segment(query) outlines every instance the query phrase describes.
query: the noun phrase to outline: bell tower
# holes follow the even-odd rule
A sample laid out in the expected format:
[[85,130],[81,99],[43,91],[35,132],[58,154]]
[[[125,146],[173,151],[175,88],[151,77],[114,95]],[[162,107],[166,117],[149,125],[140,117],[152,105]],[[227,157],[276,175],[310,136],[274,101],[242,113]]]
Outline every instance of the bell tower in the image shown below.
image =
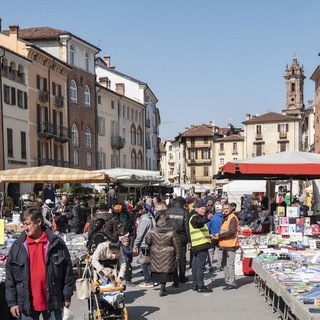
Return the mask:
[[296,58],[294,58],[290,67],[286,66],[285,74],[284,78],[286,83],[286,102],[285,109],[282,111],[285,115],[290,116],[300,117],[303,112],[305,107],[304,104],[304,79],[305,79],[303,66],[300,67],[299,63]]

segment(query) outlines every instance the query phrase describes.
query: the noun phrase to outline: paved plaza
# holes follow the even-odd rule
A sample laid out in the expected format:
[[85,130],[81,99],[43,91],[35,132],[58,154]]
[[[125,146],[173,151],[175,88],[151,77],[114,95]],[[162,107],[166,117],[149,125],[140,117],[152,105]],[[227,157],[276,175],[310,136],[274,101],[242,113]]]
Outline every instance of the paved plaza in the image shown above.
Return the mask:
[[[181,284],[179,288],[173,288],[170,283],[167,288],[168,296],[163,297],[159,297],[159,286],[152,288],[128,287],[126,291],[125,300],[129,316],[129,320],[161,320],[165,319],[182,320],[207,320],[211,319],[220,320],[246,320],[250,319],[269,320],[274,320],[278,318],[278,315],[273,313],[271,307],[266,303],[253,282],[253,276],[241,276],[236,279],[239,286],[237,290],[223,291],[223,272],[213,273],[205,273],[205,282],[209,287],[213,289],[213,293],[199,293],[192,291],[192,283]],[[78,301],[74,295],[71,308],[74,313],[76,320],[86,319],[84,317],[88,312],[87,301]],[[140,272],[141,268],[134,263],[133,282],[137,284],[143,281],[142,275]],[[191,280],[190,270],[188,270],[187,275]],[[214,281],[210,281],[213,275]]]

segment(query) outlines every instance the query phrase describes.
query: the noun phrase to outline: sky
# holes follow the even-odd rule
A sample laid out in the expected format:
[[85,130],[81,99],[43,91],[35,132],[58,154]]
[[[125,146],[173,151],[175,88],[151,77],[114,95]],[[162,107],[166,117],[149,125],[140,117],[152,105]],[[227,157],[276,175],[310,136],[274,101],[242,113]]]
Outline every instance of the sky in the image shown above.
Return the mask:
[[304,68],[305,78],[304,104],[308,107],[308,100],[315,100],[314,83],[310,77],[320,63],[319,17],[320,7],[320,0],[160,0],[110,0],[89,2],[81,0],[57,0],[53,1],[35,0],[27,3],[22,0],[8,2],[1,8],[2,30],[7,30],[9,25],[16,24],[23,28],[48,26],[70,32],[101,49],[99,56],[111,56],[111,63],[121,72],[147,83],[157,98],[161,117],[160,136],[165,139],[173,139],[189,125],[208,124],[210,120],[220,127],[225,127],[230,123],[237,127],[241,127],[247,113],[261,115],[268,112],[281,112],[285,105],[285,81],[284,77],[286,65],[290,66],[294,57]]

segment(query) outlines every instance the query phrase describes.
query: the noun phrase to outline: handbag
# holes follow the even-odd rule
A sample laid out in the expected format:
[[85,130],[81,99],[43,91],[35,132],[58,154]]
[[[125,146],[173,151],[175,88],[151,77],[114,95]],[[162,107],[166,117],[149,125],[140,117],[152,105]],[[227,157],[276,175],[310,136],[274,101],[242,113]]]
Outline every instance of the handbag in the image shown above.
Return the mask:
[[65,307],[63,307],[62,312],[62,320],[73,320],[75,316],[71,310]]
[[88,266],[88,262],[87,262],[85,267],[84,270],[82,277],[76,280],[75,284],[76,288],[77,299],[82,300],[89,299],[91,295],[91,284],[90,280],[87,276]]
[[137,263],[140,264],[150,264],[151,260],[149,255],[144,255],[141,251],[137,259]]

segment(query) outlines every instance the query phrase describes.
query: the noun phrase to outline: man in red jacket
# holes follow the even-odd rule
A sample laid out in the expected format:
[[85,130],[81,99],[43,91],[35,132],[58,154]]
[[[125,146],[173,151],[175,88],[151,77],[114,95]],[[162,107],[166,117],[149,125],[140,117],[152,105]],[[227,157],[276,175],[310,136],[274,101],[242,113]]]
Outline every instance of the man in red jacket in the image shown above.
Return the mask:
[[61,320],[62,307],[70,307],[73,291],[73,273],[71,260],[69,252],[63,240],[58,236],[53,234],[51,230],[44,227],[42,212],[37,208],[28,208],[23,213],[21,219],[25,230],[13,244],[10,249],[6,263],[6,278],[5,282],[6,290],[6,298],[10,311],[13,316],[22,320],[38,320],[41,314],[44,320]]

